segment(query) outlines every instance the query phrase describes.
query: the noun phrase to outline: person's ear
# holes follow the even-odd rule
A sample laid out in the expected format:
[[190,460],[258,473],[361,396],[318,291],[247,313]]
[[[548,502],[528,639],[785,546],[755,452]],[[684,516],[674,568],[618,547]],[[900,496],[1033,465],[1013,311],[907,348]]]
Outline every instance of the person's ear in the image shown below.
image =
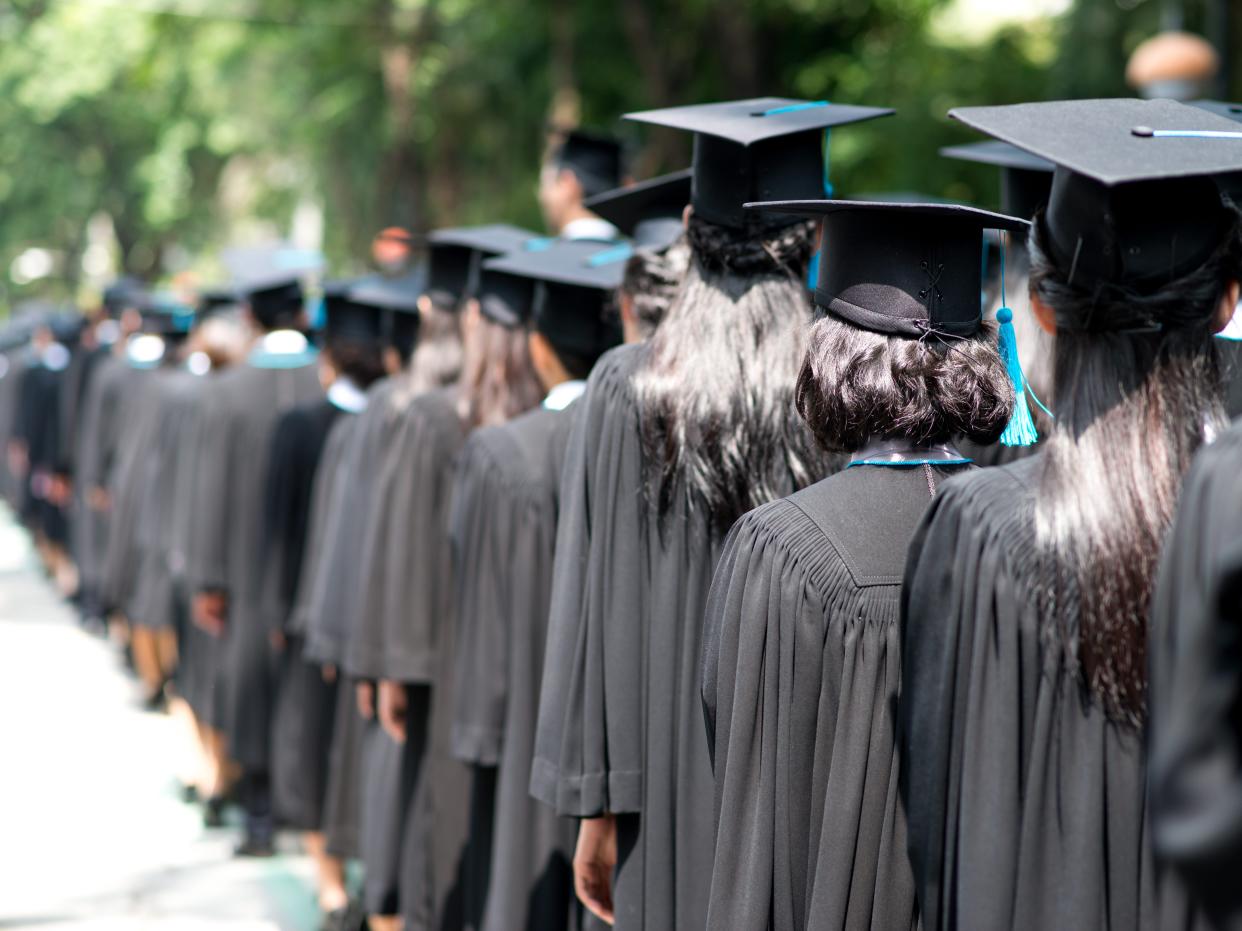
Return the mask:
[[683,228],[688,228],[690,220],[694,213],[693,207],[691,204],[687,204],[684,208],[682,218]]
[[1225,329],[1233,319],[1238,310],[1238,304],[1242,287],[1238,280],[1231,280],[1227,286],[1217,309],[1214,324],[1213,333],[1219,333]]
[[1055,335],[1057,330],[1055,312],[1032,290],[1029,295],[1031,309],[1038,324],[1043,331],[1050,335]]

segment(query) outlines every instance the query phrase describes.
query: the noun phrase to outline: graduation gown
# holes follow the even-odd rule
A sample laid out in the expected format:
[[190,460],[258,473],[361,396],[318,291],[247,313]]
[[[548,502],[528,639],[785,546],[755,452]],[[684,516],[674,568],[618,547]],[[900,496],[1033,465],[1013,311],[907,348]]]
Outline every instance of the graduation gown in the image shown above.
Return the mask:
[[1208,926],[1222,928],[1242,928],[1242,768],[1239,764],[1242,735],[1242,653],[1238,631],[1242,622],[1242,421],[1201,452],[1185,483],[1176,519],[1167,538],[1153,602],[1152,678],[1150,687],[1151,733],[1150,779],[1155,851],[1190,892],[1191,905],[1162,901],[1163,927]]
[[901,670],[899,608],[906,549],[937,485],[962,468],[857,466],[747,514],[732,529],[715,576],[706,612],[703,700],[715,773],[716,847],[707,927],[715,929],[909,929],[918,925],[913,879],[906,853],[905,815],[899,804],[895,717]]
[[595,367],[577,409],[563,473],[549,628],[531,781],[531,793],[563,815],[582,818],[617,813],[619,858],[614,887],[616,928],[702,928],[706,919],[714,840],[713,781],[702,714],[700,675],[703,609],[723,540],[701,505],[682,492],[662,521],[645,491],[638,410],[629,380],[646,348],[628,345],[608,352]]
[[1042,455],[1008,466],[979,470],[945,483],[911,545],[902,598],[903,676],[900,710],[903,799],[907,811],[910,853],[924,926],[930,929],[1140,929],[1155,926],[1156,898],[1144,801],[1144,734],[1111,722],[1050,644],[1039,608],[1034,506]]
[[[408,929],[461,927],[463,906],[462,874],[472,790],[469,770],[450,756],[449,735],[453,663],[452,566],[448,527],[455,461],[466,435],[455,406],[456,390],[450,386],[409,399],[390,398],[396,419],[379,459],[374,496],[367,517],[368,536],[362,550],[362,565],[367,581],[346,656],[346,667],[352,676],[396,681],[408,686],[407,742],[395,753],[383,746],[385,734],[373,738],[382,745],[367,778],[377,780],[380,788],[365,800],[363,844],[374,852],[366,866],[398,876],[397,898]],[[387,832],[395,821],[402,824],[396,864],[387,857],[392,848]],[[377,824],[380,836],[366,829]]]
[[[322,518],[317,515],[315,505],[322,507],[327,496],[321,489],[320,477],[332,478],[339,461],[341,432],[334,429],[343,412],[328,400],[319,400],[284,413],[273,434],[266,498],[266,556],[272,568],[267,577],[270,602],[266,613],[274,628],[286,635],[273,722],[272,778],[274,811],[282,823],[304,831],[318,830],[321,826],[326,778],[337,700],[338,680],[325,677],[321,666],[302,657],[302,633],[294,628],[295,605],[302,576],[322,539]],[[324,461],[330,447],[332,461]]]
[[309,362],[285,367],[264,367],[248,362],[220,374],[204,399],[191,524],[194,538],[189,574],[195,591],[220,590],[227,593],[228,603],[224,647],[222,727],[228,738],[230,755],[245,771],[267,771],[270,764],[270,727],[275,695],[276,657],[270,645],[271,620],[264,615],[264,587],[268,572],[274,571],[265,556],[264,501],[273,430],[282,412],[322,396],[315,363]]
[[1225,405],[1229,418],[1242,417],[1242,340],[1221,337],[1215,340],[1221,368],[1221,374],[1226,390]]
[[487,931],[553,931],[577,927],[582,914],[573,891],[571,864],[577,824],[530,798],[529,783],[551,588],[559,480],[573,411],[539,408],[501,426],[480,429],[469,438],[460,458],[453,506],[452,539],[457,561],[457,662],[451,738],[454,756],[476,768],[476,778],[496,780],[490,822],[472,824],[470,861],[488,864],[479,874],[487,886],[466,899],[482,911],[474,925]]

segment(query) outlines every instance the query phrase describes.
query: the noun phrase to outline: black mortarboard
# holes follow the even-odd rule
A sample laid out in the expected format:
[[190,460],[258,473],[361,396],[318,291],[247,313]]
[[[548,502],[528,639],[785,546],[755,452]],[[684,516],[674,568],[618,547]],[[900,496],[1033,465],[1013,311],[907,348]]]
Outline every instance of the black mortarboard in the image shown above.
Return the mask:
[[767,97],[737,101],[663,109],[627,114],[626,119],[695,132],[692,203],[696,214],[709,222],[736,228],[744,227],[748,216],[742,205],[750,201],[796,200],[825,197],[824,132],[830,128],[893,114],[892,109],[833,104],[826,102]]
[[684,233],[683,216],[686,206],[690,203],[693,171],[689,168],[681,171],[606,192],[585,201],[584,206],[615,226],[625,235],[634,240],[636,245],[660,253]]
[[201,288],[197,293],[196,318],[201,321],[217,314],[230,312],[239,306],[242,299],[236,288],[221,285]]
[[[1242,104],[1210,100],[1190,101],[1191,105],[1232,121],[1242,123]],[[1242,203],[1242,172],[1231,172],[1217,177],[1218,184],[1223,191],[1228,194],[1235,205]]]
[[115,317],[125,310],[130,309],[139,310],[147,300],[147,287],[145,283],[133,276],[122,276],[104,289],[102,297],[102,302],[105,310],[109,316]]
[[747,204],[747,208],[824,220],[823,249],[815,300],[820,307],[866,330],[917,338],[930,332],[965,338],[978,331],[982,318],[981,306],[983,229],[1025,231],[1029,225],[1026,220],[964,206],[948,204],[898,204],[863,201],[813,200],[808,201]]
[[277,277],[261,279],[250,283],[243,289],[246,303],[258,321],[268,328],[278,325],[295,316],[304,309],[305,303],[304,293],[299,278],[282,275]]
[[610,136],[578,130],[571,130],[557,146],[551,158],[552,163],[562,169],[572,171],[578,179],[586,198],[619,186],[622,176],[622,147],[618,140]]
[[[502,275],[511,279],[526,279],[534,284],[526,320],[557,348],[580,355],[594,357],[621,341],[620,320],[609,309],[610,298],[622,280],[626,263],[633,249],[625,244],[602,246],[598,243],[581,241],[558,241],[540,250],[520,250],[484,263],[488,275]],[[508,322],[493,316],[499,322],[513,326],[523,321]]]
[[1041,220],[1053,257],[1075,286],[1088,289],[1110,284],[1151,290],[1187,274],[1207,259],[1219,243],[1230,217],[1222,205],[1215,177],[1242,169],[1242,140],[1182,136],[1186,132],[1236,132],[1235,123],[1203,110],[1169,100],[1112,99],[1067,101],[955,109],[949,116],[1057,164],[1048,205]]
[[168,292],[152,292],[147,295],[140,312],[142,319],[141,331],[145,333],[156,335],[169,339],[177,339],[184,338],[192,328],[195,318],[194,308]]
[[429,246],[427,293],[439,307],[454,308],[475,292],[480,264],[483,258],[503,254],[518,248],[528,241],[540,238],[536,233],[505,224],[492,224],[481,226],[443,229],[432,232],[428,238]]
[[945,147],[940,150],[941,156],[995,166],[1001,168],[1001,208],[1006,214],[1030,218],[1048,202],[1055,164],[1006,142],[995,140]]
[[379,338],[386,344],[395,347],[404,357],[412,352],[417,339],[420,318],[419,301],[425,290],[427,280],[425,272],[420,266],[398,277],[371,276],[355,283],[349,288],[348,296],[351,301],[377,309],[380,316]]
[[323,287],[324,333],[329,341],[369,344],[379,343],[382,337],[384,311],[376,306],[355,301],[351,294],[352,281],[327,282]]

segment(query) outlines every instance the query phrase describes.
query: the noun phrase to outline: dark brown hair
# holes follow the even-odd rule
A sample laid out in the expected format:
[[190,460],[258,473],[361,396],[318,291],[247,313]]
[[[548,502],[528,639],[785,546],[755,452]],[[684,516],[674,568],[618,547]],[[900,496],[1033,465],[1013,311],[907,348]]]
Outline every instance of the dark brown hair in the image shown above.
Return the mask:
[[509,329],[477,313],[472,330],[467,337],[461,375],[458,381],[458,412],[467,429],[503,423],[537,405],[545,395],[530,357],[526,328]]
[[1082,678],[1088,693],[1113,719],[1132,726],[1142,725],[1146,712],[1148,612],[1159,549],[1173,514],[1184,474],[1209,430],[1223,428],[1222,389],[1212,336],[1215,315],[1229,285],[1242,271],[1242,233],[1236,220],[1213,255],[1196,270],[1156,289],[1139,292],[1112,285],[1088,291],[1071,284],[1046,247],[1040,221],[1031,233],[1031,292],[1056,314],[1053,389],[1056,424],[1046,444],[1035,507],[1039,568],[1037,581],[1045,639]]
[[1008,423],[1014,403],[1012,385],[996,347],[996,326],[987,323],[974,337],[948,343],[881,334],[862,329],[831,316],[823,316],[811,329],[808,349],[799,375],[795,396],[798,411],[824,447],[837,452],[855,452],[872,439],[899,439],[921,444],[947,443],[960,436],[986,446],[997,441]]

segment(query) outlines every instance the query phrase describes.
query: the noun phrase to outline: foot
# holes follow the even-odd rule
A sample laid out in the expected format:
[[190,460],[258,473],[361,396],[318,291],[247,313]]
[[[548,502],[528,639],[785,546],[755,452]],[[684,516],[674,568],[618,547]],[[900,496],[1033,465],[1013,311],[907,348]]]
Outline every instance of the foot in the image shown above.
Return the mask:
[[276,852],[272,839],[252,836],[244,839],[234,850],[234,855],[238,857],[265,858],[274,856]]
[[362,915],[349,905],[334,910],[324,911],[318,931],[361,931],[363,919]]
[[204,827],[211,829],[222,827],[224,823],[224,810],[227,802],[225,797],[217,795],[208,798],[204,803],[203,820]]

